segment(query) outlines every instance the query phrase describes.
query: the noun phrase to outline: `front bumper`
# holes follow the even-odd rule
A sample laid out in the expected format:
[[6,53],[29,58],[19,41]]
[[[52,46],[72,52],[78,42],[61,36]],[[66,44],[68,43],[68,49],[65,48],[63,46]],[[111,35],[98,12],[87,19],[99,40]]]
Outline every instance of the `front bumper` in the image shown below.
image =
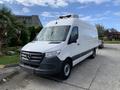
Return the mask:
[[42,74],[46,74],[50,75],[58,73],[61,71],[62,65],[63,62],[59,60],[59,59],[56,55],[55,57],[47,58],[42,58],[44,59],[40,62],[36,62],[27,60],[20,60],[20,64],[19,64],[22,69],[28,72]]

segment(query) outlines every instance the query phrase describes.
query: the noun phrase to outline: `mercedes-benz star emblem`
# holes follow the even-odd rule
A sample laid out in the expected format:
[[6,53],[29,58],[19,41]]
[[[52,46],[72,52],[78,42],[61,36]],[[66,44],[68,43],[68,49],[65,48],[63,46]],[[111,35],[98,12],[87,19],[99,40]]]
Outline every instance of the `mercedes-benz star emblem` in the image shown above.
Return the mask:
[[31,57],[31,54],[28,54],[27,57],[29,61]]

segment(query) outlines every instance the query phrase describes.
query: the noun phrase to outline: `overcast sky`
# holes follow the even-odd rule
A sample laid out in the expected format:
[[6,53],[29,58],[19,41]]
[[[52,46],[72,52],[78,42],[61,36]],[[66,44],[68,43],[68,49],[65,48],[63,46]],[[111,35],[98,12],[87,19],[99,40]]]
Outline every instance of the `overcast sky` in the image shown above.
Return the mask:
[[10,8],[13,12],[14,14],[21,15],[39,15],[39,17],[43,25],[45,25],[48,21],[52,20],[57,19],[57,17],[61,15],[72,14],[78,14],[80,18],[81,19],[89,22],[93,24],[101,24],[105,26],[107,28],[112,28],[112,27],[120,31],[120,0],[0,0],[0,4],[4,4]]

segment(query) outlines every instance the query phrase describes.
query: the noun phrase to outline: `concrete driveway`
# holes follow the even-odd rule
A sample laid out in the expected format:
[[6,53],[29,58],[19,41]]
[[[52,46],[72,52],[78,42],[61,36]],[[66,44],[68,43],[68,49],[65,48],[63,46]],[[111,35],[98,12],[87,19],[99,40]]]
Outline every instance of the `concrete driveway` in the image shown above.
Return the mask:
[[113,44],[115,45],[106,44],[104,49],[97,50],[97,55],[95,59],[87,59],[82,62],[72,69],[72,72],[70,77],[66,81],[62,81],[57,78],[53,77],[42,77],[26,73],[27,72],[21,71],[20,72],[20,73],[9,80],[8,82],[0,84],[0,90],[120,90],[120,44]]

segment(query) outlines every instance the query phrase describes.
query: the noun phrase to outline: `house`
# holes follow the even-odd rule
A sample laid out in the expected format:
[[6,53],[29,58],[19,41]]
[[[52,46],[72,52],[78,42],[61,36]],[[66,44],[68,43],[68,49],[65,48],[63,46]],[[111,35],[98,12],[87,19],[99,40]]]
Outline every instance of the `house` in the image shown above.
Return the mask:
[[120,40],[120,32],[109,32],[108,37],[112,39],[114,38],[116,40]]
[[39,15],[24,16],[26,15],[16,15],[16,20],[17,18],[18,22],[24,23],[27,27],[36,26],[42,26],[41,22],[38,16]]

